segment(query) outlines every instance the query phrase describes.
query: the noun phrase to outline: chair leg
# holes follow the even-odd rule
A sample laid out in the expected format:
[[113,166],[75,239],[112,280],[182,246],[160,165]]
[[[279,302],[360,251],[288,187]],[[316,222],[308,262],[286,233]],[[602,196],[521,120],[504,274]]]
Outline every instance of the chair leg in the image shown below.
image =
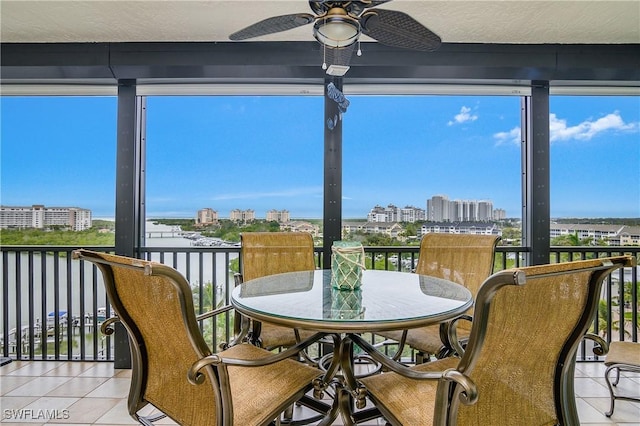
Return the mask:
[[[615,393],[613,388],[619,384],[621,371],[636,372],[640,372],[640,367],[636,365],[620,364],[615,364],[608,367],[605,372],[605,380],[609,389],[611,400],[610,410],[604,414],[610,418],[613,414],[616,399],[634,402],[640,402],[640,396],[634,395]],[[615,378],[612,382],[609,377],[612,371],[615,371]]]
[[[615,366],[612,366],[606,369],[604,376],[610,393],[610,407],[609,411],[605,412],[605,417],[611,417],[614,411],[615,405],[615,401],[616,397],[614,393],[613,386],[616,386],[618,384],[620,377],[620,369]],[[612,371],[615,371],[616,375],[615,381],[611,382],[609,376]]]
[[620,368],[615,368],[616,376],[615,380],[612,383],[613,386],[617,386],[619,382],[620,378]]
[[285,421],[289,421],[290,422],[293,418],[293,413],[294,405],[291,405],[284,411],[283,416]]
[[[427,352],[417,351],[415,355],[415,363],[416,365],[429,362],[432,361],[432,356],[436,356],[435,355]],[[435,357],[439,359],[437,356]]]
[[136,415],[138,422],[143,426],[154,426],[154,422],[163,419],[167,417],[165,413],[160,413],[154,416],[138,416]]

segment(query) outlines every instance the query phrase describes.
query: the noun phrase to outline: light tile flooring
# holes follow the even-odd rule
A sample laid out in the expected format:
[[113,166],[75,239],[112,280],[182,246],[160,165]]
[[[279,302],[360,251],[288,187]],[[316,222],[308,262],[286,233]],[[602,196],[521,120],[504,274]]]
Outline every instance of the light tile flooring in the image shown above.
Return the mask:
[[[126,400],[130,379],[130,370],[115,370],[112,363],[75,362],[15,361],[0,368],[0,379],[2,419],[3,426],[27,423],[37,425],[49,424],[86,425],[116,425],[137,424],[127,415]],[[604,368],[603,363],[578,363],[576,371],[576,387],[577,403],[581,424],[590,425],[640,425],[640,404],[617,400],[614,415],[609,419],[603,414],[609,408],[609,396],[603,376]],[[640,393],[640,373],[623,378],[619,386],[622,391]],[[42,416],[56,414],[59,419],[43,420]],[[174,424],[170,421],[163,420],[158,424]],[[24,415],[21,420],[14,417],[20,414]]]

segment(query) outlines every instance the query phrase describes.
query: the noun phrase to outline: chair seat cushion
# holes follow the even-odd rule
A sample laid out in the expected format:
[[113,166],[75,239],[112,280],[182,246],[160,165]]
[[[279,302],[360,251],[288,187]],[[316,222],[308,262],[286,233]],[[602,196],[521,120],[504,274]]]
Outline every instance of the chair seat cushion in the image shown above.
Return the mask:
[[610,344],[609,351],[605,359],[605,365],[622,364],[627,364],[625,365],[640,367],[640,343],[632,342],[612,342]]
[[[233,396],[234,416],[234,424],[241,425],[264,424],[270,420],[273,412],[277,412],[283,401],[287,400],[295,396],[301,388],[311,384],[312,380],[321,375],[323,371],[292,359],[286,359],[277,363],[259,367],[228,366],[231,391]],[[250,360],[259,359],[274,354],[250,344],[239,344],[217,354],[223,357]]]
[[[404,425],[432,425],[438,380],[421,380],[411,379],[392,372],[387,372],[361,379],[373,399],[388,411],[393,412],[398,422]],[[459,362],[458,358],[453,357],[417,365],[411,368],[420,371],[443,371],[450,368],[455,368]]]
[[[406,344],[415,349],[424,353],[437,354],[444,345],[440,338],[440,325],[432,325],[408,330],[406,340]],[[402,338],[402,330],[379,333],[386,338],[398,341]],[[469,332],[465,330],[458,330],[458,338],[461,339],[468,338]]]
[[[280,347],[289,347],[293,346],[297,343],[294,332],[292,328],[280,326],[270,323],[263,322],[261,325],[260,338],[262,342],[262,347],[268,349],[274,349]],[[304,340],[312,336],[317,332],[306,330],[299,330],[300,338]]]

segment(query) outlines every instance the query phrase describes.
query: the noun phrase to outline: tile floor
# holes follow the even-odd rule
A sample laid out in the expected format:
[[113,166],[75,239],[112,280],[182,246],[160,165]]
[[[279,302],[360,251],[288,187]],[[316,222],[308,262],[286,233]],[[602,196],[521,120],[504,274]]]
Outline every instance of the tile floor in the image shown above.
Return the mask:
[[[15,361],[0,368],[0,377],[2,424],[7,426],[28,423],[34,425],[52,424],[83,425],[120,425],[137,424],[127,415],[126,400],[130,378],[130,370],[115,370],[112,363],[74,362]],[[613,417],[608,418],[602,413],[609,408],[608,391],[603,377],[604,367],[602,363],[578,363],[576,374],[576,387],[577,403],[581,424],[594,426],[601,425],[640,425],[640,403],[617,401]],[[619,388],[640,394],[640,374],[635,374],[622,381]],[[45,413],[58,415],[58,419],[45,420],[37,419]],[[174,424],[170,421],[163,420],[157,424]],[[23,419],[15,419],[16,414],[23,414]],[[377,421],[368,424],[376,425]]]

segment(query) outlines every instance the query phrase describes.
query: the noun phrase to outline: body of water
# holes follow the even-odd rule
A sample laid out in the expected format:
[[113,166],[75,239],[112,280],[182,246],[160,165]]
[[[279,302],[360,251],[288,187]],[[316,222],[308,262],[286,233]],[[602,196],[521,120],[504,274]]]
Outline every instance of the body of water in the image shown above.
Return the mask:
[[[18,256],[14,253],[8,253],[6,264],[0,264],[0,274],[7,277],[8,311],[0,313],[0,328],[16,329],[18,323],[25,327],[31,322],[35,324],[56,311],[66,311],[70,317],[86,316],[107,307],[107,300],[101,273],[89,263],[76,261],[66,256],[47,255],[22,253]],[[225,253],[180,253],[176,256],[166,255],[162,261],[159,253],[152,253],[151,260],[162,262],[175,268],[184,275],[194,288],[209,282],[215,285],[218,297],[224,297],[224,292],[228,285],[233,286],[232,275],[228,273],[227,258]],[[176,234],[169,237],[147,237],[145,243],[147,247],[192,247],[194,240]],[[231,253],[228,260],[237,258],[237,253]],[[164,226],[147,223],[153,229]]]

